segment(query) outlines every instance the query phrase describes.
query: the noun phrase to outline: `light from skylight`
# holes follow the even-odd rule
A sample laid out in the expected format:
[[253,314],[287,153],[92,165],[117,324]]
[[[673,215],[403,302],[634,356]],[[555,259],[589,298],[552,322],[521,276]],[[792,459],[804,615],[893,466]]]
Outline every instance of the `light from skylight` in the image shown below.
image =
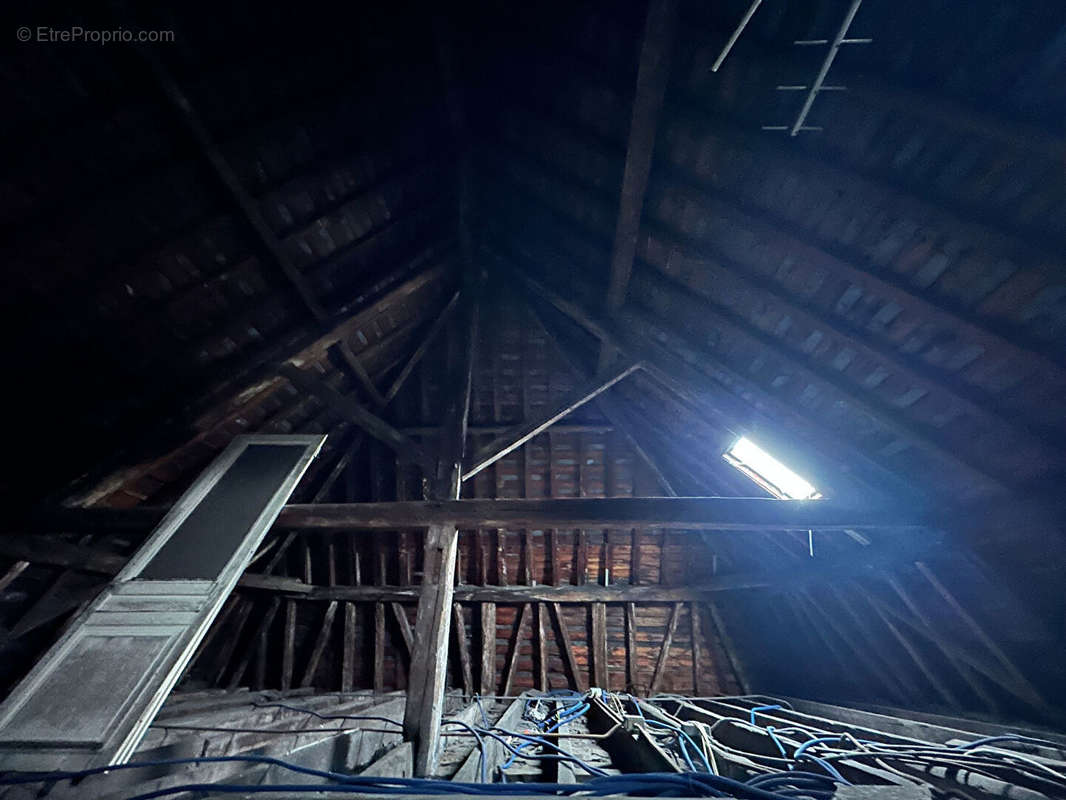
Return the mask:
[[746,437],[740,437],[723,456],[730,463],[775,495],[781,498],[794,499],[817,499],[822,496],[815,487]]

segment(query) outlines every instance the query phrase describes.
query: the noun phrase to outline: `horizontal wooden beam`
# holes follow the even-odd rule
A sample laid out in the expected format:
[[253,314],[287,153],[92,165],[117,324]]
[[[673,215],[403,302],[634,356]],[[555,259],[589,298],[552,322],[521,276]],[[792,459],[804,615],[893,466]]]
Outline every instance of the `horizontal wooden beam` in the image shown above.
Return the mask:
[[627,363],[607,370],[586,381],[572,391],[562,402],[538,419],[518,425],[487,444],[473,455],[470,465],[461,477],[464,481],[469,479],[550,427],[556,422],[600,395],[608,389],[642,367],[640,363]]
[[[454,591],[454,602],[520,604],[541,602],[560,603],[699,602],[716,593],[760,589],[786,589],[811,584],[882,575],[903,566],[936,559],[941,564],[950,556],[939,537],[930,536],[929,541],[917,547],[895,545],[871,546],[846,557],[816,558],[801,566],[717,575],[708,580],[681,586],[615,584],[611,586],[592,584],[570,585],[456,585]],[[21,535],[0,536],[0,556],[29,563],[60,567],[104,575],[115,575],[128,560],[123,556],[49,537]],[[248,572],[241,576],[239,588],[273,592],[308,600],[383,603],[414,603],[419,600],[421,585],[381,585],[329,586],[310,584],[297,578]]]
[[[590,528],[754,531],[785,530],[911,529],[932,526],[943,520],[898,507],[858,507],[842,505],[829,500],[782,500],[767,498],[696,497],[482,499],[286,505],[274,527],[284,529],[328,531],[409,529],[454,523],[461,529],[491,528],[520,529]],[[129,509],[59,509],[34,520],[37,530],[60,532],[149,529],[159,522],[168,509],[161,507],[144,507]]]

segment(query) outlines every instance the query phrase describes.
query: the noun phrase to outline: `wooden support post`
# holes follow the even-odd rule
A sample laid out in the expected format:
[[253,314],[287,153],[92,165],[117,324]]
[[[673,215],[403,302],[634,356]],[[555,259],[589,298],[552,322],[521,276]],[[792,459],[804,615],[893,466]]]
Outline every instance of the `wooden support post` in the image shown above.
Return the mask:
[[357,608],[353,603],[345,602],[344,631],[342,649],[341,680],[341,692],[351,692],[354,685],[356,650]]
[[544,604],[536,602],[533,606],[536,626],[534,636],[535,651],[534,655],[535,667],[535,688],[546,692],[549,688],[548,679],[546,620],[546,609]]
[[385,612],[385,605],[379,602],[374,605],[373,687],[375,694],[382,694],[384,690],[384,662],[386,645]]
[[528,623],[528,614],[529,604],[521,606],[519,610],[503,679],[502,696],[508,696],[512,693],[514,677],[517,667],[517,663],[522,643],[525,637]]
[[475,693],[474,687],[471,656],[466,634],[466,628],[462,608],[459,603],[453,603],[453,626],[459,660],[464,696],[468,698]]
[[413,655],[414,643],[414,634],[406,613],[402,605],[398,602],[393,602],[389,603],[395,619],[399,627],[402,640],[409,658]]
[[295,635],[297,607],[294,600],[286,600],[286,607],[285,626],[283,640],[283,649],[281,683],[281,690],[286,691],[292,688],[292,683],[295,653]]
[[214,683],[221,684],[228,670],[241,635],[254,607],[254,603],[250,600],[241,597],[239,608],[235,617],[233,628],[223,642],[216,659],[217,671]]
[[590,652],[592,659],[592,682],[594,686],[605,689],[609,688],[609,678],[608,655],[606,620],[606,604],[602,603],[591,603]]
[[240,686],[250,666],[253,657],[257,656],[268,647],[270,628],[281,605],[281,597],[274,597],[271,601],[256,630],[237,667],[234,671],[228,684],[228,689],[232,691]]
[[334,601],[327,605],[322,622],[300,684],[301,688],[313,687],[316,674],[323,654],[329,642],[338,603]]
[[481,649],[479,691],[483,695],[494,695],[496,691],[496,604],[492,602],[482,602],[480,606],[480,623]]
[[[431,525],[426,536],[423,580],[416,622],[416,649],[413,657],[404,720],[404,736],[416,744],[416,774],[423,777],[434,773],[439,755],[439,731],[446,683],[448,646],[452,613],[458,534],[455,522]],[[474,354],[478,333],[481,288],[480,281],[469,295],[461,328],[464,340],[460,342],[449,370],[455,377],[455,384],[447,401],[438,459],[431,493],[437,500],[457,500],[460,494],[461,475],[472,386]]]
[[649,694],[654,695],[659,689],[668,660],[673,637],[676,631],[681,609],[681,603],[676,603],[672,605],[662,646],[656,664],[649,689]]
[[641,693],[638,687],[638,675],[639,667],[636,616],[636,607],[634,603],[627,603],[625,607],[626,623],[626,665],[628,690],[634,693]]
[[571,688],[578,691],[585,691],[585,685],[573,651],[573,647],[570,635],[558,603],[550,603],[546,605],[551,614],[553,622],[558,634],[564,663],[567,670]]
[[702,630],[700,623],[699,605],[694,602],[689,604],[690,622],[690,630],[692,645],[692,650],[693,671],[692,675],[694,696],[703,696],[701,676],[702,644],[701,642]]

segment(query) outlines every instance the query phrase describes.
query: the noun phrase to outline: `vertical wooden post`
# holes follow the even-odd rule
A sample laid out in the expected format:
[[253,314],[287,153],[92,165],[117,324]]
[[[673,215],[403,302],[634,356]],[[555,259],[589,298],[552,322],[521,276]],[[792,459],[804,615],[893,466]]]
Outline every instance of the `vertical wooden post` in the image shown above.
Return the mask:
[[592,610],[591,638],[590,647],[592,658],[593,674],[593,685],[604,689],[608,688],[609,675],[608,671],[607,656],[608,651],[606,633],[606,603],[592,603]]
[[689,605],[691,638],[692,642],[693,678],[693,692],[695,696],[702,696],[703,692],[701,678],[701,661],[702,657],[700,617],[698,604],[692,601]]
[[480,682],[480,692],[484,695],[494,695],[496,691],[496,603],[481,603],[480,611],[481,651]]
[[[431,775],[435,770],[438,758],[440,722],[446,683],[458,534],[454,524],[430,526],[426,534],[423,579],[416,622],[415,651],[412,657],[411,676],[404,719],[404,736],[416,743],[415,773],[420,776]],[[431,485],[431,493],[435,499],[459,499],[462,465],[471,392],[474,355],[478,327],[480,291],[479,287],[470,294],[465,312],[464,340],[448,374],[458,376],[445,410],[436,474]]]

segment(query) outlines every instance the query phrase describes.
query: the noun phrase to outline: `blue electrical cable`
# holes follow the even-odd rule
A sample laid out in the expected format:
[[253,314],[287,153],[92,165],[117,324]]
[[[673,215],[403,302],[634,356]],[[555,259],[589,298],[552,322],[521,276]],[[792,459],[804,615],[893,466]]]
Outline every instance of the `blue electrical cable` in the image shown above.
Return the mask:
[[689,735],[679,728],[656,720],[646,719],[647,724],[656,725],[672,731],[680,737],[684,737],[692,746],[700,756],[708,773],[713,773],[713,770],[704,752]]
[[481,715],[482,721],[483,726],[488,727],[490,723],[484,709],[480,695],[474,694],[474,699],[477,705]]
[[432,794],[527,795],[531,794],[558,795],[579,793],[594,796],[625,794],[638,794],[654,796],[690,796],[735,797],[747,800],[782,800],[795,795],[773,792],[720,776],[703,773],[649,773],[636,775],[617,775],[598,778],[579,784],[549,784],[521,783],[484,785],[421,779],[370,778],[358,782],[354,780],[343,784],[240,785],[228,784],[189,784],[161,789],[135,796],[128,800],[151,800],[155,798],[195,791],[223,793],[261,793],[305,791],[341,793],[386,794]]
[[776,727],[767,725],[765,729],[770,736],[771,739],[777,747],[783,757],[787,759],[788,757],[783,745],[776,734]]
[[697,770],[688,753],[684,743],[684,739],[678,737],[678,741],[679,749],[683,757],[691,771],[696,772]]
[[474,737],[479,748],[479,772],[481,783],[487,782],[486,765],[486,755],[484,741],[478,731],[467,723],[461,720],[443,720],[441,726],[454,725],[458,725],[468,730]]
[[[552,733],[563,725],[573,720],[578,718],[588,711],[589,707],[589,703],[584,703],[578,710],[567,717],[561,719],[545,731],[545,733]],[[504,770],[511,766],[520,755],[521,751],[535,742],[529,741],[516,748],[511,757],[500,768]],[[545,739],[540,742],[548,744]]]
[[783,706],[779,705],[765,705],[753,707],[750,711],[750,721],[752,725],[756,725],[755,717],[757,712],[762,711],[781,710]]
[[402,728],[403,724],[402,722],[381,716],[365,715],[325,715],[308,708],[293,706],[281,703],[259,703],[253,702],[252,706],[258,708],[280,708],[300,713],[304,713],[322,720],[345,720],[368,721],[377,721],[392,724]]

